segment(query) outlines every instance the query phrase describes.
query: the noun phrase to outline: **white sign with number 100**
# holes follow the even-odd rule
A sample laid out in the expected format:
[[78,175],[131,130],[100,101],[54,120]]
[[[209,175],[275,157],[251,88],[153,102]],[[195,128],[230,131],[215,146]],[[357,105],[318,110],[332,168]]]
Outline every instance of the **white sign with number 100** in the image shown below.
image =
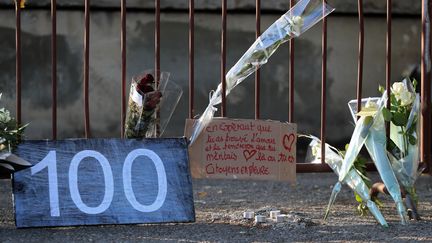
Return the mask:
[[[87,214],[99,214],[104,212],[110,207],[114,193],[114,184],[112,170],[108,160],[105,156],[98,152],[93,150],[84,150],[75,154],[71,161],[68,174],[70,195],[74,203],[79,210]],[[142,212],[153,212],[161,208],[165,201],[167,193],[167,179],[165,169],[161,159],[154,151],[147,149],[135,149],[126,156],[123,166],[123,185],[125,196],[133,208]],[[85,204],[82,199],[78,189],[78,170],[80,162],[84,159],[89,157],[96,159],[102,168],[104,176],[105,188],[104,196],[102,201],[98,206],[92,207]],[[132,166],[135,159],[140,156],[146,156],[152,161],[156,168],[158,183],[158,192],[156,198],[152,204],[148,205],[144,205],[138,202],[132,188]],[[31,168],[31,174],[33,175],[41,171],[45,168],[48,168],[49,200],[50,198],[50,213],[52,217],[59,217],[60,213],[58,189],[58,183],[56,151],[50,151],[45,158]]]

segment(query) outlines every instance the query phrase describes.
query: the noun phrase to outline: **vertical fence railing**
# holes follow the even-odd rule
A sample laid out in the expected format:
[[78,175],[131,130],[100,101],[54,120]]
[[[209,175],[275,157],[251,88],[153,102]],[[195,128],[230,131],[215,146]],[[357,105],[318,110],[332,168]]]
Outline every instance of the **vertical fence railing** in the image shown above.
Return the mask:
[[154,29],[155,35],[155,68],[156,80],[159,80],[160,70],[161,70],[160,67],[160,0],[155,0],[155,31]]
[[224,117],[226,116],[226,80],[225,76],[226,70],[226,48],[227,16],[227,0],[222,0],[221,28],[221,62],[220,73],[221,77],[220,77],[222,85],[222,97],[221,112],[221,116]]
[[196,0],[189,0],[189,119],[193,119],[194,115],[194,1]]
[[18,3],[16,4],[15,4],[16,26],[15,34],[16,46],[16,119],[19,125],[22,121],[21,116],[21,13],[20,4]]
[[[326,87],[327,75],[326,77],[327,71],[327,17],[325,17],[322,21],[322,54],[321,87],[321,127],[320,131],[321,137],[320,137],[322,145],[323,144],[325,144],[326,140]],[[321,149],[321,163],[325,165],[325,150],[326,149]],[[323,15],[325,11],[325,8],[326,0],[323,0]],[[325,146],[322,146],[322,148],[325,148]]]
[[84,108],[85,130],[85,138],[89,138],[91,136],[90,133],[90,125],[89,102],[89,63],[90,41],[90,0],[85,0],[85,19],[84,46],[84,69],[83,67],[84,73]]
[[[260,69],[258,68],[256,69],[255,78],[255,119],[260,119]],[[260,36],[261,22],[261,2],[260,0],[256,0],[256,18],[255,25],[256,23],[255,30],[255,38],[257,38]]]
[[[289,42],[289,89],[289,93],[288,98],[289,96],[288,109],[288,122],[293,123],[294,121],[294,96],[295,92],[294,87],[294,70],[295,72],[294,65],[294,52],[295,50],[294,45],[295,41],[296,40],[292,39]],[[295,2],[294,0],[290,0],[289,8],[290,7],[291,8],[294,6]]]
[[432,0],[422,0],[422,18],[421,45],[421,116],[420,120],[421,132],[420,136],[421,140],[420,146],[421,152],[421,160],[427,164],[429,173],[432,174],[431,147],[431,77],[431,56],[432,52],[431,47],[431,26],[432,18],[431,14],[432,10]]
[[[392,40],[391,33],[391,25],[392,21],[391,16],[392,6],[392,2],[391,0],[387,0],[386,17],[386,89],[388,97],[390,96],[391,76],[391,38]],[[389,139],[390,135],[390,124],[391,123],[387,122],[385,124],[387,140]],[[390,109],[390,99],[388,98],[387,100],[387,104],[386,105],[387,109]]]
[[363,6],[363,2],[362,0],[358,0],[358,16],[359,26],[358,47],[358,61],[357,82],[356,92],[357,104],[357,111],[360,111],[361,109],[362,86],[363,76],[363,67],[364,45],[364,25]]
[[[430,168],[431,146],[431,82],[430,77],[431,59],[431,45],[430,41],[431,21],[430,13],[432,6],[432,0],[422,0],[421,67],[421,116],[420,120],[421,128],[421,158]],[[84,114],[85,138],[91,137],[90,128],[89,99],[89,62],[90,40],[90,0],[85,0],[84,19],[84,63],[83,67],[84,85],[83,93],[84,97]],[[52,138],[57,139],[57,41],[56,0],[51,0],[51,18],[52,22],[51,45],[52,80],[51,84],[52,100]],[[15,31],[16,49],[16,113],[17,121],[21,124],[21,75],[22,71],[21,62],[21,10],[18,3],[15,7],[16,27]],[[126,110],[126,0],[121,0],[121,83],[122,87],[121,94],[121,123],[123,128]],[[325,143],[326,131],[326,91],[327,49],[327,19],[324,18],[322,28],[322,46],[321,107],[321,139]],[[189,118],[193,118],[194,112],[194,0],[189,0]],[[221,31],[221,78],[223,90],[221,115],[226,117],[226,103],[225,92],[226,88],[225,77],[226,67],[227,0],[221,0],[222,6],[221,18],[222,22]],[[358,0],[359,37],[358,42],[358,67],[356,92],[360,110],[360,102],[362,94],[364,34],[363,0]],[[386,44],[386,90],[390,92],[391,72],[391,24],[392,0],[387,0],[387,10],[386,15],[387,19]],[[294,122],[294,40],[290,40],[289,45],[289,111],[288,118],[289,122]],[[155,70],[160,70],[160,0],[155,0]],[[330,169],[324,164],[298,164],[297,172],[327,171]],[[259,87],[260,79],[258,73],[255,78],[255,118],[260,118],[259,99]],[[256,0],[256,22],[255,31],[257,38],[260,33],[261,1]],[[294,6],[295,0],[290,0],[290,7]],[[123,129],[120,135],[124,136]]]
[[[155,28],[154,32],[155,40],[155,48],[154,46],[155,52],[155,56],[154,54],[155,62],[155,69],[156,87],[158,90],[160,83],[161,68],[160,59],[160,0],[155,0]],[[161,132],[160,129],[160,122],[158,122],[155,127],[156,131],[156,136],[159,136]],[[160,119],[160,112],[159,109],[156,113],[156,119]]]
[[51,83],[52,92],[51,90],[52,96],[52,139],[55,140],[57,139],[57,38],[56,40],[57,32],[57,23],[56,4],[56,0],[51,0],[51,25],[52,29],[51,30],[51,63],[51,73],[52,85]]
[[126,118],[126,66],[127,68],[126,59],[126,26],[126,0],[121,0],[121,37],[120,35],[121,41],[121,129],[121,138],[124,138],[125,116]]

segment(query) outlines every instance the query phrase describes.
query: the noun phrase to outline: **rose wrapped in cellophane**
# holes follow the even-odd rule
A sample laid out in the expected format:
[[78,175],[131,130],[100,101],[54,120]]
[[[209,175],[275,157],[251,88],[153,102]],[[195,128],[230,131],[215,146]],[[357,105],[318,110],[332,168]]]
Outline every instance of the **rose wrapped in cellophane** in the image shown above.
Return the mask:
[[[387,100],[387,95],[385,91],[381,98],[374,98],[362,99],[362,110],[357,113],[357,100],[353,100],[348,103],[353,119],[356,123],[356,127],[352,136],[351,141],[357,139],[361,136],[368,151],[387,190],[394,201],[402,224],[407,223],[405,218],[406,212],[403,202],[400,187],[386,152],[387,145],[383,112],[382,112]],[[351,167],[346,166],[351,162],[346,159],[349,158],[356,157],[362,147],[349,149],[344,159],[342,169]],[[341,171],[339,179],[340,180],[346,176],[346,171]],[[359,135],[357,132],[359,127],[363,128]],[[354,146],[358,146],[358,144],[350,144],[349,147]],[[355,151],[355,154],[348,155],[348,153]],[[359,120],[357,120],[357,116],[361,116]]]
[[[233,67],[226,73],[226,96],[230,93],[232,89],[257,70],[260,66],[264,65],[280,45],[295,37],[299,36],[318,22],[335,9],[319,0],[301,0],[286,13],[271,25],[252,45]],[[209,105],[199,119],[194,123],[193,130],[191,137],[191,143],[193,143],[200,133],[208,124],[212,119],[216,110],[215,106],[221,103],[222,99],[222,86],[220,83],[215,92],[212,92]]]
[[[375,202],[372,201],[369,194],[369,188],[365,182],[360,172],[355,169],[356,168],[351,168],[348,174],[344,179],[342,183],[347,185],[360,197],[376,220],[384,227],[389,227],[385,219],[381,213]],[[338,175],[342,164],[343,158],[343,153],[335,148],[326,143],[325,146],[325,162],[331,167],[334,172]],[[314,162],[321,163],[321,141],[317,138],[313,136],[306,136],[312,140],[309,146],[310,152],[307,153],[311,155],[311,157],[308,161],[314,163]],[[337,196],[341,189],[341,182],[337,182],[333,188],[326,211],[324,218],[325,220],[327,218],[331,208]]]
[[[170,74],[167,72],[163,72],[155,73],[155,71],[148,71],[141,75],[133,77],[130,89],[128,108],[125,124],[125,138],[148,138],[160,136],[162,135],[172,115],[175,108],[180,100],[182,93],[182,89],[169,79]],[[159,80],[155,80],[155,78],[159,78]]]
[[406,204],[408,208],[408,214],[411,219],[419,219],[416,208],[417,200],[418,202],[416,191],[414,185],[417,178],[422,172],[424,168],[419,168],[419,124],[418,120],[419,116],[420,100],[420,96],[415,92],[416,80],[405,79],[401,82],[396,82],[392,85],[390,98],[391,104],[390,110],[384,108],[383,113],[385,120],[390,122],[390,144],[388,147],[388,155],[392,163],[392,167],[399,181],[405,190]]

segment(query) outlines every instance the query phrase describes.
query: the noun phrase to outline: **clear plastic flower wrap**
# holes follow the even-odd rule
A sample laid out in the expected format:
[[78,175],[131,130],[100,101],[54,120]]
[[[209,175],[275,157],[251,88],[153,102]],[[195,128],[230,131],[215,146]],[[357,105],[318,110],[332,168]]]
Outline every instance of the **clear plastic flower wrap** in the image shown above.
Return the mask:
[[[356,169],[351,168],[348,174],[344,179],[342,183],[347,185],[360,196],[364,203],[366,201],[366,205],[371,213],[380,224],[385,227],[389,227],[387,223],[376,204],[371,200],[369,193],[369,189],[362,177]],[[331,167],[334,172],[338,175],[343,161],[343,157],[341,153],[335,148],[326,143],[325,146],[325,162]],[[320,163],[321,159],[321,141],[317,138],[313,136],[305,136],[312,140],[310,144],[308,153],[309,157],[306,160],[313,163],[316,162]],[[326,211],[324,218],[325,220],[327,218],[331,207],[341,189],[341,182],[337,182],[333,188]]]
[[[393,93],[392,104],[393,107],[390,111],[388,119],[390,122],[390,138],[392,143],[388,150],[388,155],[392,163],[392,167],[399,181],[405,190],[406,194],[406,201],[407,207],[411,209],[414,215],[410,215],[410,218],[420,219],[419,218],[416,211],[417,196],[414,184],[418,177],[422,172],[424,168],[422,167],[419,168],[420,163],[419,152],[419,133],[420,125],[418,121],[420,105],[420,97],[418,93],[416,93],[413,84],[410,80],[406,79],[401,82],[394,83],[392,89]],[[398,121],[394,118],[398,112],[401,113],[405,113],[404,117],[407,117],[406,121],[402,120]],[[413,200],[414,202],[407,202],[407,200]]]
[[[161,136],[163,133],[182,95],[182,90],[179,86],[169,79],[170,75],[168,72],[162,72],[156,73],[154,70],[144,71],[144,74],[133,77],[130,89],[130,92],[125,124],[125,138],[147,138]],[[155,78],[159,78],[159,80],[155,80]]]
[[[301,0],[286,13],[277,20],[255,41],[234,66],[230,69],[226,75],[226,96],[230,93],[232,89],[253,73],[261,66],[264,65],[280,45],[292,38],[299,36],[333,11],[335,9],[319,0]],[[193,131],[191,137],[191,143],[193,143],[200,133],[206,127],[213,117],[216,110],[215,106],[221,103],[222,97],[222,86],[220,83],[215,92],[211,93],[209,105],[199,119],[195,122]]]
[[[357,113],[357,101],[355,100],[349,102],[349,106],[353,119],[356,123],[356,127],[352,136],[351,141],[358,139],[364,140],[364,143],[379,173],[382,180],[395,203],[402,224],[406,223],[405,217],[406,213],[401,194],[400,187],[387,155],[386,145],[387,145],[386,139],[384,118],[382,112],[387,100],[387,95],[385,91],[381,98],[375,103],[378,98],[362,99],[362,106],[366,110]],[[362,147],[355,147],[351,149],[348,148],[342,169],[347,168],[352,168],[346,165],[350,162],[346,160],[347,158],[356,157],[361,148]],[[359,146],[358,143],[350,143],[349,147],[353,146]],[[349,151],[356,151],[356,153],[348,155]],[[356,115],[361,115],[361,117],[358,121]],[[344,177],[340,175],[339,179],[344,178]],[[371,104],[368,110],[368,103]],[[358,128],[360,127],[364,128],[364,130]],[[362,133],[357,131],[362,130]]]

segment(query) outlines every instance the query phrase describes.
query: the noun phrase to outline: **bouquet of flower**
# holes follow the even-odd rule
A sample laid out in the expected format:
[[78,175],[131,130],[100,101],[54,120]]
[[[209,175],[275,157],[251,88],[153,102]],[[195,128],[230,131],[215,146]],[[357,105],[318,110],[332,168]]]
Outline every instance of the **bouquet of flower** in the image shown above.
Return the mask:
[[[414,185],[417,178],[424,168],[419,168],[419,122],[418,122],[420,103],[420,95],[415,93],[415,88],[417,84],[416,80],[411,81],[406,79],[401,82],[397,82],[392,85],[390,99],[391,105],[390,109],[383,108],[384,119],[390,123],[390,143],[388,146],[388,155],[392,164],[393,170],[406,193],[406,203],[408,207],[408,214],[410,218],[419,219],[416,208],[417,200],[417,195]],[[380,91],[384,90],[381,86]]]
[[[406,212],[403,202],[400,187],[386,153],[387,144],[385,132],[385,127],[383,114],[383,110],[387,100],[387,95],[385,91],[381,98],[371,98],[362,100],[363,107],[361,112],[356,113],[357,101],[355,100],[349,102],[349,106],[353,119],[357,123],[351,139],[347,153],[344,159],[341,171],[339,175],[339,181],[343,180],[347,175],[353,163],[353,159],[357,156],[364,143],[386,187],[388,192],[395,202],[402,224],[407,223],[405,218]],[[359,120],[357,120],[357,116],[361,116]]]
[[[151,71],[135,77],[133,77],[130,92],[125,125],[125,138],[146,138],[159,136],[164,132],[165,128],[171,117],[173,112],[181,97],[182,91],[180,87],[173,82],[169,80],[169,73],[165,72],[161,72],[157,75]],[[159,77],[159,80],[155,80],[155,77]]]
[[[21,141],[23,136],[24,131],[27,125],[20,126],[15,119],[10,116],[10,112],[4,108],[0,108],[0,171],[5,169],[9,172],[11,172],[31,166],[31,164],[15,155],[11,153],[18,145]],[[1,100],[1,93],[0,98]]]
[[[268,28],[252,45],[234,66],[230,69],[226,75],[226,96],[230,93],[232,89],[257,70],[256,69],[265,64],[278,47],[292,38],[299,36],[333,11],[334,9],[320,0],[300,0],[296,5],[283,15]],[[215,106],[221,103],[222,99],[222,85],[219,84],[216,91],[212,93],[209,104],[200,118],[195,122],[193,132],[191,138],[191,143],[193,143],[200,133],[206,127],[213,117],[216,110]]]
[[[380,224],[385,227],[389,227],[387,223],[376,204],[371,198],[369,194],[369,188],[367,179],[360,171],[355,168],[351,168],[348,174],[344,179],[342,183],[348,185],[352,189],[362,202],[361,207],[365,205]],[[344,153],[326,143],[325,146],[325,162],[331,167],[334,172],[338,175],[343,161]],[[306,136],[313,140],[312,141],[309,147],[312,152],[310,153],[312,157],[312,163],[321,160],[321,149],[322,145],[320,140],[313,136]],[[324,218],[325,220],[327,218],[331,208],[337,196],[341,189],[341,182],[337,182],[333,188],[332,192],[326,211]],[[362,208],[361,211],[366,210]]]

